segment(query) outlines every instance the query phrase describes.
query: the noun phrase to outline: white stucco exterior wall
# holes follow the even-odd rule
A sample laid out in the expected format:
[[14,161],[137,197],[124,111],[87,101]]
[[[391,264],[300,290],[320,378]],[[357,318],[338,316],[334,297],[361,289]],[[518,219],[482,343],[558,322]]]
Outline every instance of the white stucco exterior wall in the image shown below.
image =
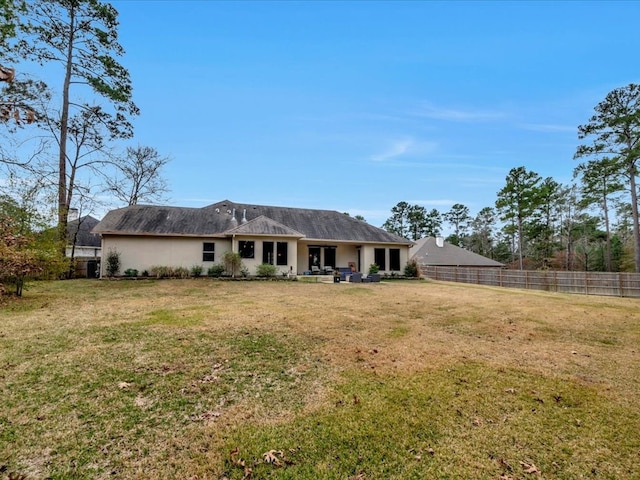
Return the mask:
[[[120,274],[130,268],[140,272],[149,271],[155,266],[182,267],[189,269],[195,265],[202,265],[204,276],[211,265],[223,263],[223,256],[228,251],[238,252],[238,241],[254,241],[254,258],[243,258],[242,262],[252,275],[256,274],[256,267],[263,263],[263,241],[274,241],[274,248],[278,242],[287,242],[287,265],[276,265],[279,274],[287,274],[292,266],[295,275],[297,267],[297,242],[281,238],[241,237],[228,238],[182,237],[119,236],[105,235],[102,239],[103,260],[101,264],[101,275],[106,275],[106,258],[110,250],[117,251],[120,255]],[[205,243],[215,243],[215,250],[214,261],[203,262],[203,244]]]
[[[163,237],[131,236],[117,236],[105,235],[102,239],[102,250],[101,275],[106,275],[106,259],[111,249],[120,253],[120,274],[129,268],[136,269],[140,272],[148,271],[154,266],[184,267],[188,269],[195,265],[202,265],[205,273],[208,268],[216,263],[221,263],[223,254],[231,248],[231,243],[228,239],[214,238]],[[203,242],[215,242],[215,254],[213,262],[203,262]]]

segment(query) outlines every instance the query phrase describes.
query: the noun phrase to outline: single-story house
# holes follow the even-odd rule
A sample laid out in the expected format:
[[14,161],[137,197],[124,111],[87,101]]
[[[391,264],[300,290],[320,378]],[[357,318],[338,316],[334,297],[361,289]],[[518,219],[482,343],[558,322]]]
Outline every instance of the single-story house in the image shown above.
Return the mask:
[[[378,264],[381,273],[401,273],[409,259],[409,249],[413,242],[337,211],[244,204],[224,200],[202,208],[136,205],[110,211],[92,231],[101,236],[103,252],[115,251],[119,253],[121,269],[149,270],[154,266],[186,267],[201,265],[205,273],[211,265],[222,262],[224,253],[230,251],[241,254],[243,265],[254,275],[258,265],[265,263],[275,265],[282,274],[300,275],[349,268],[354,271],[367,273],[371,264]],[[105,275],[105,264],[101,273]]]
[[441,237],[427,237],[417,240],[410,250],[410,258],[418,263],[418,265],[431,266],[481,267],[498,268],[505,267],[502,263],[493,260],[447,242]]

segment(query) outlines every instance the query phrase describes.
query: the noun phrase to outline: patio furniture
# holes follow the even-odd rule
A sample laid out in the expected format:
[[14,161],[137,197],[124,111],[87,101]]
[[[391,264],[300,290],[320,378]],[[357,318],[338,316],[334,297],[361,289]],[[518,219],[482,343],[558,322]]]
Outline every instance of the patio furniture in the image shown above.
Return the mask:
[[361,283],[362,281],[362,273],[356,272],[357,273],[352,273],[349,277],[349,282],[352,283]]
[[340,275],[341,281],[347,281],[347,277],[352,273],[352,271],[350,267],[338,267],[337,270],[338,271]]

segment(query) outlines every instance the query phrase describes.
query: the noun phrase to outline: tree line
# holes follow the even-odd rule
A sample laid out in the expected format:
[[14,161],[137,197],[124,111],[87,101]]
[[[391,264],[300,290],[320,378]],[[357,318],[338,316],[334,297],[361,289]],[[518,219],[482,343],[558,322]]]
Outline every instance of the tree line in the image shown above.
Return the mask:
[[445,240],[474,252],[520,269],[545,268],[598,271],[640,271],[640,231],[638,213],[638,160],[640,156],[640,85],[630,84],[612,91],[594,108],[595,112],[588,122],[577,127],[578,139],[583,142],[577,146],[574,159],[582,161],[573,170],[574,183],[562,185],[550,177],[545,178],[523,166],[511,169],[493,205],[482,209],[473,217],[467,206],[457,203],[444,213],[402,201],[391,209],[392,214],[381,228],[414,241],[427,236],[440,236],[445,222],[453,232]]
[[[168,189],[160,171],[169,160],[148,146],[115,147],[133,136],[133,121],[140,113],[132,98],[133,88],[128,70],[119,62],[125,51],[118,41],[118,13],[111,4],[97,0],[1,0],[0,5],[0,183],[0,282],[7,278],[20,285],[23,278],[64,266],[64,254],[68,239],[68,212],[74,207],[81,216],[91,212],[106,194],[124,205],[161,202]],[[620,270],[640,270],[640,229],[638,223],[637,164],[640,153],[640,86],[632,84],[611,91],[595,108],[595,114],[577,130],[580,141],[574,157],[582,162],[575,169],[576,184],[563,185],[520,166],[510,171],[494,205],[484,208],[472,218],[466,206],[457,204],[445,213],[400,201],[383,227],[410,239],[439,234],[445,221],[453,228],[448,240],[478,253],[522,268],[541,267],[613,271]],[[54,85],[19,72],[27,64],[45,66]],[[45,241],[39,233],[50,214],[56,219],[55,235]]]
[[[43,250],[43,245],[37,245],[34,233],[43,229],[43,218],[56,218],[55,234],[48,246],[47,256],[57,255],[62,266],[69,238],[68,215],[72,208],[81,216],[90,214],[108,198],[111,204],[129,205],[162,201],[168,189],[161,170],[170,159],[151,147],[138,145],[122,148],[120,142],[133,138],[133,121],[140,113],[132,98],[132,84],[128,70],[119,62],[125,51],[118,41],[118,13],[111,4],[96,0],[4,0],[0,4],[0,138],[0,221],[5,230],[0,240],[0,279],[15,279],[43,270],[36,265],[38,256],[24,256],[21,252]],[[28,64],[46,66],[49,82],[21,73],[21,67]],[[32,268],[25,268],[25,261],[14,261],[24,257],[33,259]]]

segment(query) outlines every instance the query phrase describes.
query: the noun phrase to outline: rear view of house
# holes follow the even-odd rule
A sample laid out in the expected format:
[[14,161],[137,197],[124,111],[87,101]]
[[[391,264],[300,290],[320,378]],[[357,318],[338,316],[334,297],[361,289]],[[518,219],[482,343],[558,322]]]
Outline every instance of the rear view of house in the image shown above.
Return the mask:
[[265,263],[275,265],[280,272],[300,275],[340,268],[352,268],[356,271],[367,271],[371,264],[378,264],[381,273],[401,272],[409,259],[410,241],[337,211],[242,204],[225,200],[202,208],[191,208],[137,205],[110,211],[92,231],[101,235],[103,252],[115,251],[119,253],[122,269],[150,270],[153,266],[191,267],[199,264],[205,270],[216,263],[221,263],[225,252],[230,251],[241,255],[244,266],[254,275],[257,266]]

